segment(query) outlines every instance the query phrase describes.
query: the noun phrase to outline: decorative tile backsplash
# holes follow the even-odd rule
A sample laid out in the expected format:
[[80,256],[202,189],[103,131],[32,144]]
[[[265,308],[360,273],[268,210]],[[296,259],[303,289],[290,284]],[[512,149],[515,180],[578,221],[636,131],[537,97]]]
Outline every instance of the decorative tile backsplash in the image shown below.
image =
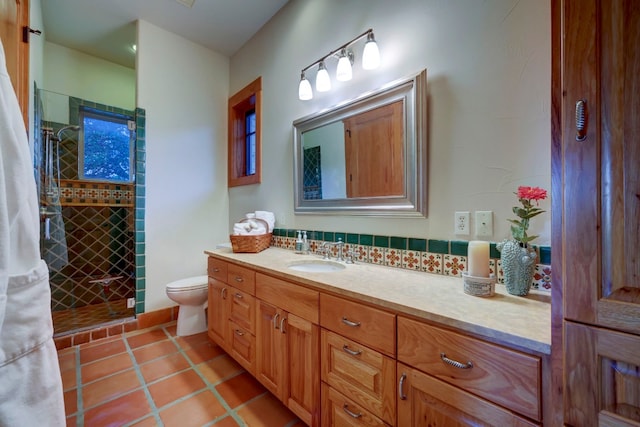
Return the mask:
[[[324,241],[335,242],[341,240],[345,242],[344,251],[353,251],[356,261],[426,272],[427,273],[460,276],[467,267],[467,257],[468,241],[454,241],[391,236],[380,236],[368,234],[358,234],[323,231],[307,231],[311,252],[316,253]],[[547,246],[533,246],[538,254],[538,260],[531,288],[546,291],[551,291],[551,248]],[[289,229],[275,229],[273,234],[272,245],[284,249],[294,250],[297,230]],[[503,283],[503,273],[500,260],[500,253],[496,247],[496,243],[490,243],[490,272],[497,275],[498,283]],[[334,257],[336,249],[332,248]]]

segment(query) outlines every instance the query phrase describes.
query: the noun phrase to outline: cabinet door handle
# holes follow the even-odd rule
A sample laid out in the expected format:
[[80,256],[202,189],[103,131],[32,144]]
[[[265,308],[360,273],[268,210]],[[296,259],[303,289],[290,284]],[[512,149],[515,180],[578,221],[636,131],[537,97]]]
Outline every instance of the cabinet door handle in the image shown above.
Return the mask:
[[355,356],[357,356],[361,354],[363,352],[360,350],[353,350],[348,347],[348,345],[344,344],[343,346],[343,350],[349,354]]
[[360,413],[355,413],[350,410],[349,409],[348,404],[345,403],[343,406],[343,410],[350,416],[354,418],[358,418],[362,417],[362,414]]
[[469,361],[465,363],[459,362],[455,360],[448,358],[445,353],[441,353],[440,356],[441,360],[446,363],[454,367],[461,369],[468,369],[473,368],[473,362]]
[[362,324],[359,322],[355,322],[350,320],[346,317],[342,317],[342,322],[348,326],[353,327],[358,327]]
[[238,276],[236,276],[235,279],[236,282],[242,282],[245,280],[242,277]]
[[279,318],[279,313],[276,313],[273,318],[273,325],[274,329],[279,329],[277,322],[278,316]]
[[402,400],[406,400],[408,398],[407,397],[404,393],[404,383],[407,377],[406,373],[402,373],[402,374],[399,381],[398,390],[398,394],[400,399]]
[[240,336],[244,336],[244,332],[240,331],[242,330],[236,329],[235,331],[236,335]]
[[240,299],[244,298],[243,297],[243,295],[239,293],[235,293],[235,298]]
[[222,299],[226,299],[227,288],[225,287],[221,289],[221,297]]
[[287,320],[286,317],[283,316],[280,322],[280,330],[282,334],[286,333],[284,325],[286,320]]
[[585,141],[587,134],[586,130],[588,121],[588,115],[586,109],[586,100],[581,99],[576,102],[575,118],[576,126],[576,141]]

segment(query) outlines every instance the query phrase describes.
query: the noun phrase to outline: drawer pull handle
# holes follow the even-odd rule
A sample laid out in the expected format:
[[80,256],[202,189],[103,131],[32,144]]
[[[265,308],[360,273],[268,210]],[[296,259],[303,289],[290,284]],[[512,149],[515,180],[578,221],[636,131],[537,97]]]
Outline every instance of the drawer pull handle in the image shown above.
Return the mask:
[[448,358],[445,353],[441,353],[440,356],[441,360],[446,363],[454,367],[461,369],[468,369],[473,368],[473,364],[471,361],[465,362],[467,363],[462,363],[452,359]]
[[244,336],[244,332],[240,331],[242,330],[236,329],[235,331],[236,335],[240,336]]
[[234,296],[236,297],[234,298],[241,299],[243,298],[243,295],[239,293],[236,293]]
[[400,399],[402,400],[406,400],[408,398],[407,397],[404,393],[404,383],[407,377],[406,373],[402,373],[402,374],[399,381],[398,390],[398,394]]
[[345,403],[343,406],[343,410],[350,416],[354,418],[358,418],[362,417],[362,414],[360,413],[355,413],[350,410],[349,409],[348,404]]
[[348,326],[353,327],[358,327],[362,324],[359,322],[355,322],[350,320],[345,317],[342,317],[342,322]]
[[236,276],[235,279],[236,282],[242,282],[245,280],[242,277],[238,276]]
[[280,322],[280,330],[282,334],[286,333],[284,325],[286,320],[287,320],[286,317],[283,316]]
[[276,313],[273,318],[273,323],[274,329],[278,329],[277,320],[279,316],[279,313]]
[[219,272],[220,271],[219,268],[214,268],[211,270],[215,273]]
[[357,356],[361,354],[363,352],[360,350],[353,350],[348,347],[349,346],[345,344],[344,346],[343,344],[343,350],[349,354],[353,356]]

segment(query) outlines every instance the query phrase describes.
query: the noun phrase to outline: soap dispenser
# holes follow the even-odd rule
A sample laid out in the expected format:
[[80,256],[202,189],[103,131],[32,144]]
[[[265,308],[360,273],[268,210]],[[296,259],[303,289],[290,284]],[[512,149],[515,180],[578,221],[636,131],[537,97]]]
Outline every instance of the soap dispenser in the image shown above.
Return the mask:
[[295,245],[295,249],[296,253],[302,253],[303,251],[303,245],[302,234],[300,230],[298,230],[297,233],[297,237]]
[[309,244],[307,237],[307,231],[305,230],[301,233],[303,233],[303,242],[302,249],[305,254],[309,254],[310,249]]

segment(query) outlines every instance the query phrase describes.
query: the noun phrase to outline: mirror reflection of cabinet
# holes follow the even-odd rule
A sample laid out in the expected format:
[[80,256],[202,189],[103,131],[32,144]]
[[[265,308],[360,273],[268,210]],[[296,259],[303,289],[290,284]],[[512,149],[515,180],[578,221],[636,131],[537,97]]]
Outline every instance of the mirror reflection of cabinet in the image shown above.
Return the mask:
[[393,82],[380,89],[316,114],[294,121],[294,204],[296,214],[338,213],[350,215],[375,215],[411,217],[426,217],[427,159],[426,130],[426,69],[419,74]]
[[379,107],[373,110],[356,115],[343,120],[344,128],[347,197],[401,196],[404,192],[403,117],[403,101],[397,101],[391,104]]

